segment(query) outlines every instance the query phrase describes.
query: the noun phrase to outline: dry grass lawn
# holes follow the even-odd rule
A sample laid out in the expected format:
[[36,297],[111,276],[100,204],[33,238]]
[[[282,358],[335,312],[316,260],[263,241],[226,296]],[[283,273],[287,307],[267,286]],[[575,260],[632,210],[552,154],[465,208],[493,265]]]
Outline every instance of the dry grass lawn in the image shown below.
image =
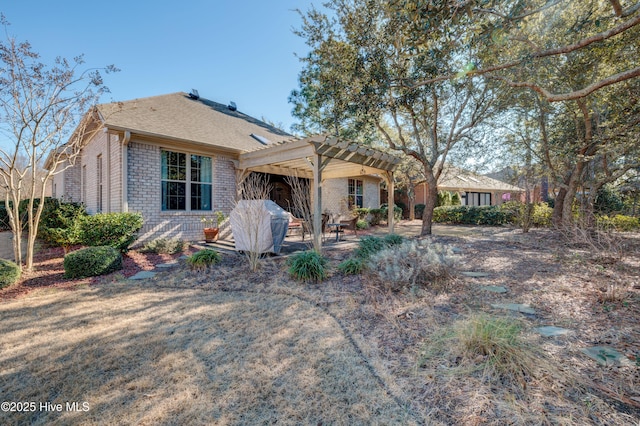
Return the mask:
[[[525,236],[510,229],[498,228],[435,238],[439,242],[455,246],[461,253],[461,270],[486,272],[486,277],[457,276],[452,282],[403,294],[385,291],[370,275],[346,276],[337,272],[337,265],[351,254],[352,247],[329,251],[330,278],[318,285],[290,280],[284,258],[268,258],[257,273],[249,273],[245,259],[225,254],[222,263],[208,272],[193,272],[183,265],[138,283],[108,276],[101,285],[83,285],[73,291],[57,286],[0,302],[0,391],[3,400],[42,403],[88,402],[88,411],[0,412],[0,424],[177,424],[291,424],[576,425],[640,425],[640,254],[640,235],[626,237],[624,257],[614,262],[584,248],[566,245],[542,229]],[[600,366],[581,352],[586,346],[613,346],[627,357],[627,364]],[[525,303],[536,309],[536,315],[513,314],[491,306],[502,302]],[[533,330],[549,324],[569,329],[568,334],[546,339]],[[506,336],[476,338],[467,333],[475,328],[486,334],[504,329]],[[486,291],[482,285],[507,286],[505,295]]]
[[64,403],[68,401],[89,402],[88,412],[54,412],[0,413],[0,424],[266,424],[315,424],[324,423],[365,424],[378,422],[403,424],[412,423],[405,409],[397,404],[377,382],[331,316],[299,299],[277,295],[149,288],[119,284],[70,292],[56,293],[21,299],[0,306],[3,330],[0,355],[2,400]]

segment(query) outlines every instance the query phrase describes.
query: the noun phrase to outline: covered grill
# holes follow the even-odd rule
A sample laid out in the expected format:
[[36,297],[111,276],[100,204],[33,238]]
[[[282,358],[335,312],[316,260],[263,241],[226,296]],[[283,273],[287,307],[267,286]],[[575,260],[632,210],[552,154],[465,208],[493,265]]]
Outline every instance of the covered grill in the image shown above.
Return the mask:
[[230,214],[229,219],[236,249],[240,251],[246,251],[263,253],[270,252],[278,254],[281,248],[288,230],[289,214],[274,202],[270,200],[240,200]]

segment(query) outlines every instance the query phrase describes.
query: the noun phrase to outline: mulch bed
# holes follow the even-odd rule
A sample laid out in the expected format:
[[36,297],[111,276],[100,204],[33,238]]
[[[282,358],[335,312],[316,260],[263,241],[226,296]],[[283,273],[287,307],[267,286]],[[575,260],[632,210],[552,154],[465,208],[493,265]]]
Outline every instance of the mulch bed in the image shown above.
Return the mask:
[[[89,285],[98,285],[115,281],[123,276],[130,277],[141,271],[149,271],[154,269],[155,265],[173,261],[184,254],[190,255],[194,250],[188,246],[183,253],[168,254],[145,253],[135,250],[131,250],[123,255],[123,268],[119,271],[103,276],[75,279],[64,279],[64,250],[59,247],[48,247],[39,250],[35,253],[33,272],[23,272],[19,282],[0,291],[0,301],[22,297],[36,290],[55,289],[70,290]],[[81,247],[80,246],[72,248],[72,251]]]

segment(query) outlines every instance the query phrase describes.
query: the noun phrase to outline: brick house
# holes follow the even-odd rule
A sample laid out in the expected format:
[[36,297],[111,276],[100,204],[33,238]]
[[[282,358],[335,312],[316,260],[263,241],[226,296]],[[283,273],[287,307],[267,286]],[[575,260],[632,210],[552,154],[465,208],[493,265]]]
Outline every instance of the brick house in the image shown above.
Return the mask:
[[175,237],[187,240],[203,239],[201,218],[219,210],[228,215],[236,199],[238,183],[250,171],[269,173],[274,190],[272,198],[287,210],[290,206],[286,194],[288,186],[282,175],[292,175],[317,181],[315,197],[322,212],[343,216],[351,207],[378,207],[380,203],[379,188],[382,180],[389,180],[398,160],[384,153],[324,137],[309,138],[301,140],[268,124],[240,112],[234,104],[225,105],[201,98],[197,94],[180,92],[171,94],[100,105],[84,119],[93,121],[94,130],[83,143],[79,154],[65,170],[55,175],[51,189],[53,197],[84,203],[89,213],[106,212],[141,212],[145,220],[139,242],[161,237]]

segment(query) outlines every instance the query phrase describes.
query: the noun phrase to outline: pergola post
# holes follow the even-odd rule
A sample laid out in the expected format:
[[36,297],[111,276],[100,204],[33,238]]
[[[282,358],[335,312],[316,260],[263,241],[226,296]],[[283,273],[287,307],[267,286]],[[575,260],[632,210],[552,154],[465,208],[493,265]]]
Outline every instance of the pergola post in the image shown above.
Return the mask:
[[388,226],[388,230],[389,234],[394,233],[394,206],[395,208],[394,199],[394,186],[393,171],[387,171],[384,175],[387,182],[387,189],[388,187],[387,195],[388,217],[387,216]]
[[318,154],[314,154],[312,164],[313,162],[313,230],[314,248],[319,251],[321,250],[322,246],[321,229],[322,225],[322,168],[322,156]]

